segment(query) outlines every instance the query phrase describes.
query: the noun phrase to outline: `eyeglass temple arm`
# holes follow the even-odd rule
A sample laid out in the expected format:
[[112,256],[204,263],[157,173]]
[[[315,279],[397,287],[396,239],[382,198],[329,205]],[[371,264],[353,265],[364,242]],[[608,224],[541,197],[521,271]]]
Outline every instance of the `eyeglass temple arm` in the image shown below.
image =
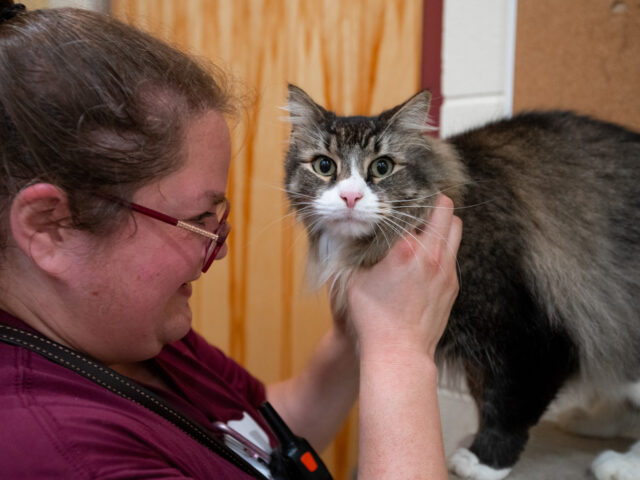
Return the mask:
[[216,234],[184,221],[179,220],[163,213],[119,198],[103,195],[103,197],[118,203],[142,214],[156,219],[161,221],[190,231],[199,234],[216,241],[217,241],[220,236]]
[[133,203],[120,200],[121,203],[129,207],[133,210],[148,216],[173,225],[175,226],[179,226],[180,220],[165,214],[149,208]]

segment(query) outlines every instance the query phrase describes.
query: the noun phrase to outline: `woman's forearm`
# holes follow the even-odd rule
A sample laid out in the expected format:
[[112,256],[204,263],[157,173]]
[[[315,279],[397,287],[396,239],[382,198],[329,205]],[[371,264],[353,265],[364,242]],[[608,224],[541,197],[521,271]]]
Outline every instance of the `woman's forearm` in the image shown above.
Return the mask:
[[408,480],[412,479],[447,480],[447,475],[437,394],[437,371],[432,359],[421,352],[389,349],[384,346],[373,350],[369,349],[362,352],[359,411],[360,416],[359,465],[358,478],[369,480],[383,479],[388,480]]
[[292,378],[267,387],[267,397],[290,427],[296,434],[307,439],[316,450],[321,451],[328,446],[344,422],[357,397],[358,389],[358,358],[351,339],[334,327],[321,340],[305,369]]

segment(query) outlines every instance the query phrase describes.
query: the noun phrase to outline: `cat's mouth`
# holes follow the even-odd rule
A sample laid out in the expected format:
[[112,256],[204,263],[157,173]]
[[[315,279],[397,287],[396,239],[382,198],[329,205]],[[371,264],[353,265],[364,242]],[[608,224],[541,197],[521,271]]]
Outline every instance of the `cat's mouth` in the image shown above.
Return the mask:
[[333,234],[337,236],[354,238],[368,236],[373,232],[375,227],[373,223],[364,219],[360,218],[352,213],[346,214],[326,219],[326,228]]

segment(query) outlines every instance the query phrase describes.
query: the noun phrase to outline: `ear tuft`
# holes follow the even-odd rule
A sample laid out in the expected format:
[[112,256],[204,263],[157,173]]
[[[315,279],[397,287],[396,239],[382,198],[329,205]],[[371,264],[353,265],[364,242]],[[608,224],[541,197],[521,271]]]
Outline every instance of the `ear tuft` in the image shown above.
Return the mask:
[[289,120],[295,128],[296,125],[304,125],[306,126],[317,125],[327,112],[324,108],[314,102],[310,96],[302,89],[292,84],[288,84],[288,105],[283,109],[289,112]]
[[419,92],[400,105],[389,111],[390,116],[389,125],[400,130],[416,131],[425,132],[434,130],[434,127],[429,122],[429,111],[431,100],[431,94],[427,89]]

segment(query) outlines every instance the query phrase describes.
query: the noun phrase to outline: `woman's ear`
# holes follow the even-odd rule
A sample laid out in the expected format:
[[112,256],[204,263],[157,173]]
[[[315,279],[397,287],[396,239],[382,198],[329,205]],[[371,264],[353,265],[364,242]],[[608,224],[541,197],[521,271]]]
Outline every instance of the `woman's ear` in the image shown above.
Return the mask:
[[56,273],[67,267],[69,259],[67,254],[70,246],[65,243],[69,241],[69,235],[71,231],[68,226],[71,216],[67,194],[58,187],[47,183],[37,183],[22,189],[16,196],[11,204],[10,217],[10,230],[16,245],[23,253],[42,269],[50,273]]

